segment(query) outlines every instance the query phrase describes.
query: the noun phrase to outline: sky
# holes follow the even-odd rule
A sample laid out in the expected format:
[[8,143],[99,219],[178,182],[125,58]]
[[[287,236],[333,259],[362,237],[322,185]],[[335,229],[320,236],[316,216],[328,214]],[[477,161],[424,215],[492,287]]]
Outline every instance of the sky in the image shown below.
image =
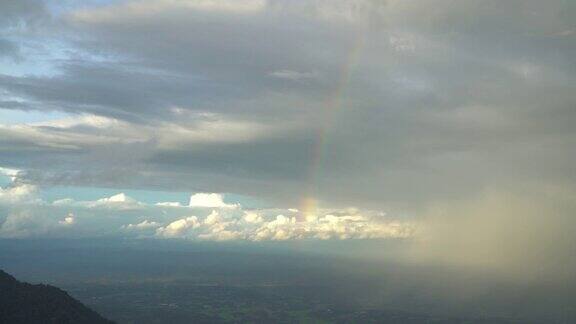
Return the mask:
[[83,237],[178,238],[194,240],[247,240],[408,239],[416,243],[411,258],[492,268],[500,272],[526,271],[569,275],[573,269],[565,257],[573,254],[576,143],[576,3],[569,0],[461,0],[118,0],[62,1],[23,0],[0,2],[0,185],[0,237]]

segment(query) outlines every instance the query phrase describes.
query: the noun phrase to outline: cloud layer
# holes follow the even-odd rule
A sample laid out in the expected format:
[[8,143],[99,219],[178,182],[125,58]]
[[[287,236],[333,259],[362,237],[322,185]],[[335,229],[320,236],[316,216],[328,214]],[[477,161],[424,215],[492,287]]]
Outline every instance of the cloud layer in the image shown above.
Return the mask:
[[[141,0],[53,8],[38,1],[29,0],[10,5],[2,22],[11,28],[5,36],[26,57],[0,75],[4,100],[0,108],[13,110],[60,111],[71,117],[48,122],[11,124],[8,120],[0,128],[0,164],[23,169],[22,178],[35,183],[239,193],[261,197],[285,205],[295,205],[312,187],[315,198],[330,204],[380,206],[395,204],[405,206],[478,193],[486,188],[540,178],[573,186],[574,136],[574,65],[575,7],[564,1],[515,1],[504,3],[493,1],[336,1],[302,0],[187,1]],[[316,154],[322,154],[319,168],[312,167]],[[33,61],[42,66],[29,71],[24,68]],[[319,145],[318,132],[327,137]]]
[[395,220],[373,211],[352,209],[340,210],[318,210],[314,218],[304,218],[298,209],[244,209],[238,204],[226,204],[222,195],[213,193],[198,193],[191,196],[190,205],[185,206],[175,203],[146,204],[135,200],[122,193],[92,201],[76,201],[70,198],[47,202],[37,197],[35,187],[23,184],[0,190],[0,215],[7,215],[0,218],[0,237],[7,238],[78,237],[78,238],[97,237],[161,238],[213,241],[245,240],[253,241],[321,239],[389,239],[410,237],[414,229],[413,225],[405,221]]

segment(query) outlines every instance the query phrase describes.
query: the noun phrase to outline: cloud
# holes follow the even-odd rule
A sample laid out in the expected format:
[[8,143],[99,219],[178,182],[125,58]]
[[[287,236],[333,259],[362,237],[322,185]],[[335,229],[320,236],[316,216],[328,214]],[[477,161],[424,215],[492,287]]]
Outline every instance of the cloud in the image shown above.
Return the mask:
[[42,205],[36,205],[20,206],[11,210],[7,216],[0,215],[0,238],[35,238],[58,237],[78,237],[75,229],[78,225],[76,216],[72,213],[68,213],[65,217],[61,216],[61,210],[51,210],[50,206]]
[[278,70],[273,72],[272,73],[271,71],[270,76],[281,79],[285,79],[293,81],[297,81],[316,78],[318,76],[316,73],[310,72],[301,72],[289,70]]
[[182,207],[182,204],[179,202],[160,202],[155,204],[158,206],[169,207]]
[[246,211],[243,218],[247,223],[259,223],[263,222],[263,220],[262,216],[255,212],[250,211]]
[[30,237],[36,235],[45,235],[50,229],[52,224],[44,218],[33,215],[25,211],[20,212],[13,212],[8,215],[0,227],[0,237],[9,238],[15,238]]
[[41,22],[38,21],[47,18],[48,14],[47,9],[43,1],[37,0],[24,0],[16,2],[4,2],[0,4],[0,10],[4,13],[0,19],[0,25],[9,30],[14,30],[30,28]]
[[127,196],[123,193],[119,193],[110,197],[104,198],[97,200],[97,202],[104,203],[104,204],[111,203],[122,203],[133,202],[134,200]]
[[80,202],[85,204],[90,207],[103,207],[107,208],[128,209],[137,209],[143,207],[141,203],[123,193],[121,193],[108,197],[99,199],[93,202]]
[[232,232],[226,229],[235,222],[231,221],[224,222],[217,211],[213,210],[210,214],[203,219],[200,219],[196,216],[191,216],[176,220],[164,227],[160,227],[156,232],[156,236],[167,238],[182,238],[195,239],[218,240],[222,237],[228,237],[227,234]]
[[[34,208],[20,208],[11,211],[9,215],[0,224],[0,238],[29,238],[66,236],[67,233],[64,231],[76,225],[76,219],[74,214],[70,213],[64,218],[59,220],[52,215],[46,215],[41,206]],[[0,214],[0,221],[2,219]]]
[[157,228],[161,226],[161,224],[153,221],[151,221],[145,220],[141,222],[136,224],[132,224],[124,225],[120,228],[130,230],[140,230],[153,229]]
[[36,198],[37,187],[33,185],[25,184],[15,184],[9,186],[5,188],[0,188],[0,202],[7,203],[18,203],[24,201],[28,201],[32,200]]
[[54,200],[51,204],[55,206],[66,207],[75,207],[88,208],[99,209],[126,210],[136,210],[141,209],[146,207],[146,205],[128,196],[124,193],[120,193],[107,197],[102,198],[92,201],[77,201],[70,198],[66,198]]
[[410,238],[414,230],[413,225],[406,222],[380,220],[363,216],[359,214],[337,216],[330,214],[324,215],[315,220],[297,221],[295,216],[288,217],[281,214],[275,216],[271,215],[263,216],[267,211],[256,211],[245,212],[241,218],[238,214],[226,215],[224,210],[214,210],[205,217],[190,216],[176,220],[167,225],[157,229],[156,236],[167,238],[180,238],[194,240],[240,240],[261,241],[312,240],[317,239],[321,240],[336,239],[401,239]]
[[155,0],[146,0],[142,1],[131,1],[118,5],[110,5],[102,8],[78,10],[71,15],[71,19],[77,22],[90,23],[102,23],[113,22],[128,16],[135,18],[149,17],[164,11],[179,10],[183,10],[213,14],[223,13],[240,14],[255,14],[265,9],[267,3],[266,0]]
[[0,58],[5,57],[9,58],[16,61],[19,59],[21,54],[18,46],[13,42],[3,39],[0,38]]
[[219,194],[213,193],[199,193],[193,194],[190,198],[189,203],[189,207],[194,207],[217,208],[234,208],[238,205],[226,204],[223,200],[223,196]]
[[11,181],[14,181],[16,178],[20,170],[15,169],[7,168],[0,167],[0,174],[3,175],[10,177]]
[[[573,29],[574,7],[563,2],[524,1],[483,5],[476,1],[355,1],[148,1],[115,3],[65,10],[57,19],[58,31],[46,29],[64,50],[83,55],[59,58],[54,75],[1,75],[0,87],[5,95],[23,104],[12,109],[59,110],[71,115],[68,120],[0,126],[0,163],[23,170],[21,177],[30,183],[169,190],[231,192],[254,196],[282,205],[297,205],[303,198],[302,188],[317,187],[316,198],[330,205],[339,204],[382,208],[393,205],[405,208],[459,195],[463,197],[479,193],[486,185],[497,186],[544,177],[574,185],[570,164],[576,155],[569,142],[572,137],[574,74],[569,63],[575,49],[553,36]],[[322,152],[320,171],[311,171],[316,152]],[[22,15],[32,11],[32,1],[13,12]],[[342,107],[328,110],[329,103],[340,103]],[[318,134],[327,134],[320,148]],[[531,163],[523,163],[529,154]]]
[[170,238],[179,237],[183,237],[187,230],[195,228],[199,226],[198,218],[195,216],[192,216],[174,221],[164,227],[159,228],[156,232],[159,236]]
[[55,200],[51,202],[39,199],[42,193],[30,185],[21,185],[10,189],[3,189],[1,193],[10,192],[10,199],[0,199],[0,237],[28,237],[32,238],[55,237],[81,238],[94,237],[116,237],[161,238],[212,241],[242,240],[247,241],[291,240],[402,239],[410,238],[414,231],[414,225],[409,221],[389,218],[380,212],[352,208],[342,209],[316,209],[317,217],[305,219],[299,210],[278,208],[244,209],[240,204],[225,204],[222,194],[210,193],[199,193],[191,195],[191,202],[189,206],[169,204],[151,204],[138,201],[122,193],[91,201],[78,201],[68,198]]
[[58,223],[65,226],[71,226],[75,224],[76,220],[74,214],[70,213],[62,220]]

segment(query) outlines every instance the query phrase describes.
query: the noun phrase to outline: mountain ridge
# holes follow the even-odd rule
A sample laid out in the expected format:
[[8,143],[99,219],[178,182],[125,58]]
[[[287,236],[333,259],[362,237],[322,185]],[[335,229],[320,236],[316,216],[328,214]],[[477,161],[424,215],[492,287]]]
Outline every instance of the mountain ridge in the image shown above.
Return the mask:
[[72,297],[65,291],[61,289],[50,285],[42,284],[32,284],[19,281],[11,275],[0,269],[0,323],[26,324],[43,323],[58,323],[64,324],[68,323],[89,324],[113,324],[114,322],[106,319],[77,300]]

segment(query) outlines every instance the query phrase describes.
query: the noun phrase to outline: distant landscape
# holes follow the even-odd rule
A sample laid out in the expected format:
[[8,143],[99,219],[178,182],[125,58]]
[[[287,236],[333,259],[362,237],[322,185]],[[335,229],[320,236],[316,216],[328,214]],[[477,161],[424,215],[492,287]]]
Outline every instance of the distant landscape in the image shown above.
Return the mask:
[[[119,323],[208,323],[269,322],[292,323],[296,322],[333,323],[539,323],[545,321],[568,322],[575,318],[576,308],[570,301],[575,291],[568,287],[513,285],[497,282],[486,273],[464,274],[454,269],[419,268],[407,264],[369,261],[343,257],[328,252],[334,243],[326,242],[319,252],[295,253],[303,245],[273,244],[262,247],[232,244],[192,244],[188,242],[168,241],[161,243],[106,240],[62,240],[42,241],[1,240],[0,258],[3,267],[29,281],[55,284],[104,316]],[[394,242],[372,243],[372,248],[384,247]],[[459,299],[461,293],[474,294],[473,298]],[[550,294],[552,290],[563,291],[564,295]],[[536,301],[539,307],[527,307]]]

